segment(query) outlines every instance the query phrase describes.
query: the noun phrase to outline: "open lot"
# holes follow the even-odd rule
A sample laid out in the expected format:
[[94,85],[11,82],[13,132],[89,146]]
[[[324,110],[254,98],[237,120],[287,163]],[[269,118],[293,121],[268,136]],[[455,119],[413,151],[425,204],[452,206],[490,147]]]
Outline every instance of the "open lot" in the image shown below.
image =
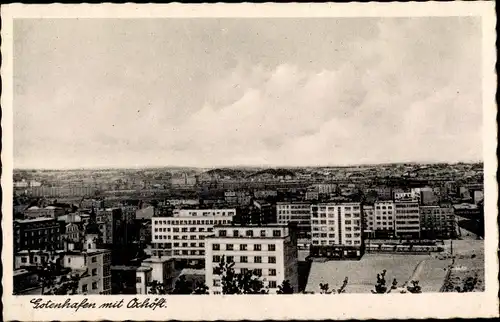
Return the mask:
[[452,260],[440,260],[428,255],[403,255],[381,254],[366,254],[360,261],[330,261],[322,263],[318,262],[313,262],[311,268],[307,284],[306,291],[319,293],[319,283],[328,283],[331,288],[338,288],[346,276],[350,279],[346,291],[348,293],[369,293],[374,289],[377,273],[387,270],[386,280],[389,286],[396,277],[399,286],[412,279],[419,280],[424,292],[438,292],[444,281],[448,266]]
[[419,280],[424,292],[438,292],[442,285],[445,277],[447,267],[451,262],[451,260],[440,260],[428,255],[403,255],[381,254],[366,254],[360,261],[331,261],[322,263],[313,261],[307,283],[306,291],[319,293],[319,283],[328,283],[331,288],[338,288],[346,276],[350,279],[346,291],[348,293],[370,293],[374,288],[377,278],[377,274],[387,269],[386,281],[389,286],[395,277],[398,282],[398,286],[412,279]]

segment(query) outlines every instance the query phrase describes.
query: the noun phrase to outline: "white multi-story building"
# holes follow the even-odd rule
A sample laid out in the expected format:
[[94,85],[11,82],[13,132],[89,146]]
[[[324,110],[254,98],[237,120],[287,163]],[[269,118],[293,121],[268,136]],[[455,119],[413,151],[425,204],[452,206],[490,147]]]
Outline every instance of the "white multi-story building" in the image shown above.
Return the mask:
[[297,224],[299,244],[307,248],[310,243],[311,233],[311,204],[308,202],[278,202],[276,205],[276,211],[277,223],[286,225],[290,223],[294,223]]
[[211,294],[222,294],[221,277],[216,270],[223,256],[226,262],[234,262],[235,273],[241,273],[247,271],[252,271],[262,279],[265,288],[269,289],[269,293],[276,293],[277,287],[285,280],[289,281],[295,292],[298,292],[298,257],[296,236],[290,227],[275,224],[264,226],[215,226],[213,235],[206,238],[205,272],[206,282]]
[[321,204],[311,206],[312,246],[356,246],[361,247],[362,241],[361,203],[319,203]]
[[83,250],[73,251],[67,251],[64,255],[62,264],[64,267],[71,268],[72,272],[79,273],[80,277],[78,294],[111,294],[111,251],[106,249],[98,249],[96,246],[97,234],[87,234]]
[[387,235],[393,234],[395,229],[394,223],[395,219],[395,206],[394,202],[390,201],[377,201],[374,205],[374,223],[373,228],[378,234]]
[[291,222],[298,223],[296,224],[300,225],[310,226],[311,222],[311,204],[308,202],[279,202],[276,204],[277,220],[278,224],[287,224]]
[[363,232],[366,237],[374,237],[375,229],[374,230],[375,224],[374,206],[372,206],[364,205],[362,209],[363,211]]
[[394,203],[395,209],[394,224],[395,232],[395,236],[402,238],[420,238],[420,226],[419,203],[415,201],[397,201]]
[[156,217],[152,218],[152,233],[153,255],[158,256],[169,256],[177,259],[198,260],[203,260],[205,257],[205,237],[213,233],[213,229],[214,225],[227,224],[231,224],[236,213],[236,209],[182,209],[173,213],[173,217]]

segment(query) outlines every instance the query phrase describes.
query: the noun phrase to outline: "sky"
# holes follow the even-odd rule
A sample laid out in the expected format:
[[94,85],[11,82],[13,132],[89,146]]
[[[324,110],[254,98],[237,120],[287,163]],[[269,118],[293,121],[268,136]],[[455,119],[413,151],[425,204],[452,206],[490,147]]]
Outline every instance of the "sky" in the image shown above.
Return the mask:
[[14,29],[14,167],[19,168],[53,168],[171,166],[213,167],[220,166],[316,166],[401,162],[448,162],[482,161],[481,20],[473,17],[426,17],[422,18],[258,18],[230,19],[202,18],[192,19],[31,19],[15,20]]

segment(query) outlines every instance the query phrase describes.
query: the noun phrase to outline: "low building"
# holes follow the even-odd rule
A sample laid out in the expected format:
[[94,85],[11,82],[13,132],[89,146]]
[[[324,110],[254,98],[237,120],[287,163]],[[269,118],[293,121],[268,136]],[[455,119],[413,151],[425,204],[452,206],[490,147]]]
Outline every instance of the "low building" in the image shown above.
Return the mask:
[[48,206],[43,208],[41,207],[34,206],[29,208],[24,211],[24,215],[26,219],[33,219],[42,217],[57,218],[65,214],[65,212],[63,208],[52,206]]
[[174,259],[165,257],[153,257],[146,259],[141,263],[141,267],[150,268],[151,270],[151,274],[150,281],[156,281],[164,285],[164,287],[167,292],[171,292],[174,288],[174,283],[176,275],[176,272],[174,264]]
[[221,283],[221,277],[217,274],[216,269],[223,257],[226,262],[235,262],[234,267],[236,273],[252,271],[261,278],[270,293],[276,293],[278,286],[285,280],[289,281],[295,292],[298,292],[298,262],[297,237],[294,230],[284,225],[276,225],[264,226],[233,226],[223,225],[214,227],[214,234],[206,238],[205,269],[205,280],[211,294],[221,294],[222,290]]

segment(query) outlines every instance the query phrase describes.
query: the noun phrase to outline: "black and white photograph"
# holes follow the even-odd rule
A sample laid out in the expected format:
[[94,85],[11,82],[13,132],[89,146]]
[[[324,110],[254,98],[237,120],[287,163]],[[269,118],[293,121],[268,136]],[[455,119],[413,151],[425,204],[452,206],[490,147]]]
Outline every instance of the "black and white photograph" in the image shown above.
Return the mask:
[[[489,237],[497,238],[497,226],[488,234],[487,223],[496,222],[495,193],[488,193],[484,183],[495,176],[485,165],[485,153],[492,145],[486,143],[485,112],[493,119],[497,108],[484,98],[484,21],[480,15],[418,16],[287,16],[115,17],[111,16],[25,17],[11,19],[12,101],[12,151],[2,152],[2,162],[12,152],[10,202],[3,205],[3,227],[13,233],[4,235],[3,256],[11,256],[10,294],[16,298],[41,299],[39,303],[91,296],[150,297],[170,299],[178,295],[200,295],[196,299],[255,294],[272,299],[274,295],[321,296],[367,295],[363,301],[396,294],[406,301],[416,294],[484,293],[488,284],[485,245]],[[496,131],[489,135],[496,147]],[[9,119],[1,120],[4,133]]]

